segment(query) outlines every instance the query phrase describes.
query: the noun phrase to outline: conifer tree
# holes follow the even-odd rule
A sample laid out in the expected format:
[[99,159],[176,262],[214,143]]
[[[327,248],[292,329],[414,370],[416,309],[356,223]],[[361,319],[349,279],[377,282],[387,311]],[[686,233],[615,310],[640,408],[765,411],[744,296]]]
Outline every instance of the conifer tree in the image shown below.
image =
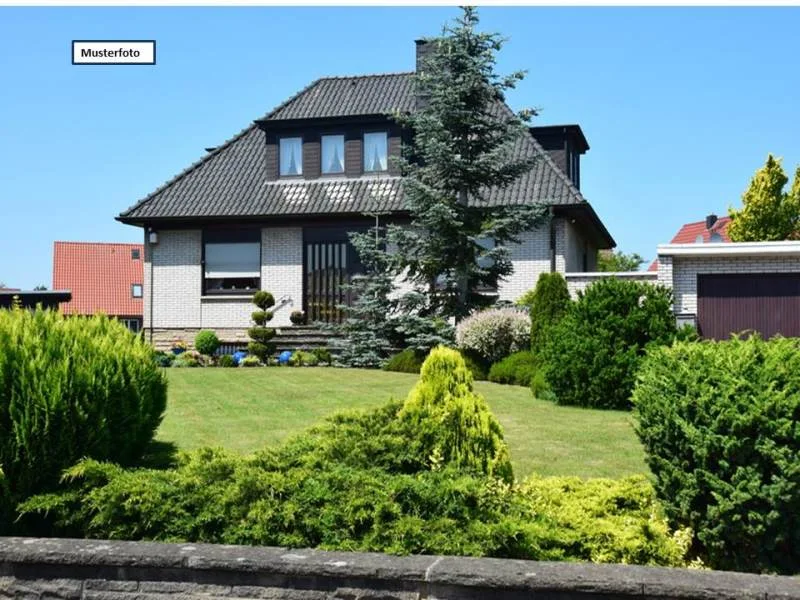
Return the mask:
[[343,305],[338,308],[344,312],[343,322],[332,327],[343,337],[334,342],[334,347],[339,350],[338,361],[343,364],[355,367],[379,367],[387,357],[391,349],[390,339],[392,328],[388,320],[393,311],[393,302],[390,297],[394,287],[394,278],[391,269],[391,257],[385,250],[384,229],[377,227],[368,232],[350,232],[349,238],[360,259],[364,272],[354,277],[346,289],[353,299],[350,305]]
[[496,287],[499,279],[513,272],[506,244],[518,241],[519,234],[543,222],[547,216],[546,208],[538,204],[496,207],[489,204],[490,190],[506,187],[534,166],[535,156],[516,157],[512,151],[522,136],[530,135],[525,124],[535,112],[528,110],[515,114],[504,105],[505,93],[524,77],[523,71],[500,77],[495,71],[495,57],[505,41],[497,34],[477,32],[478,16],[475,7],[464,7],[462,16],[453,24],[445,26],[442,36],[428,41],[431,46],[414,78],[420,105],[413,113],[396,117],[413,135],[400,161],[406,202],[412,218],[411,227],[390,226],[389,238],[398,245],[397,269],[428,298],[428,314],[459,319],[474,309],[491,303],[494,299],[478,290]]
[[756,172],[742,198],[742,208],[738,210],[730,208],[729,213],[732,219],[727,231],[732,242],[769,241],[777,241],[796,238],[800,227],[800,168],[796,174],[794,183],[789,193],[783,191],[788,180],[780,161],[770,154],[764,166]]

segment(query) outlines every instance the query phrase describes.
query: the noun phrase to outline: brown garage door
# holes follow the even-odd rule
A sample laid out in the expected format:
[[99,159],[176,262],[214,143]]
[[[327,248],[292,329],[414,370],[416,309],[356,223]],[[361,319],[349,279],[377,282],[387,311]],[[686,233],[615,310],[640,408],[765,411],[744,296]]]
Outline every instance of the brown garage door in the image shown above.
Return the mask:
[[698,331],[704,338],[725,339],[732,333],[747,331],[757,331],[766,339],[776,334],[795,337],[800,336],[800,273],[775,274],[730,274],[698,275]]

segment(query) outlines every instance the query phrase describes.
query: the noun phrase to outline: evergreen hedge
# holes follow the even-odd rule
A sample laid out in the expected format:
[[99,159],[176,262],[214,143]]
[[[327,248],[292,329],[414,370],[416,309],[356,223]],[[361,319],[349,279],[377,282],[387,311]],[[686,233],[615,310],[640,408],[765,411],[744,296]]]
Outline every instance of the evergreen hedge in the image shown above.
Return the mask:
[[560,273],[541,273],[534,289],[525,294],[517,303],[528,308],[531,320],[530,336],[531,348],[536,354],[540,353],[547,340],[548,332],[558,323],[565,313],[571,301],[566,281]]
[[647,461],[656,479],[655,488],[673,522],[695,530],[698,549],[712,567],[745,571],[773,571],[792,574],[800,573],[800,362],[800,341],[793,339],[762,340],[755,336],[747,340],[735,339],[722,342],[677,342],[671,347],[652,347],[640,370],[633,397],[638,423],[637,432],[647,452]]
[[0,531],[10,531],[9,515],[15,503],[31,494],[56,486],[63,469],[85,456],[129,465],[139,459],[160,423],[166,404],[167,381],[156,363],[154,349],[116,320],[103,316],[65,318],[53,310],[0,310],[0,466],[5,474],[7,484],[0,492]]
[[546,378],[559,404],[611,409],[626,409],[631,407],[630,397],[634,384],[636,371],[648,344],[671,343],[676,334],[675,318],[671,308],[672,298],[670,289],[641,282],[623,280],[610,277],[593,283],[575,302],[570,303],[564,316],[548,333],[546,342],[539,356],[544,364]]

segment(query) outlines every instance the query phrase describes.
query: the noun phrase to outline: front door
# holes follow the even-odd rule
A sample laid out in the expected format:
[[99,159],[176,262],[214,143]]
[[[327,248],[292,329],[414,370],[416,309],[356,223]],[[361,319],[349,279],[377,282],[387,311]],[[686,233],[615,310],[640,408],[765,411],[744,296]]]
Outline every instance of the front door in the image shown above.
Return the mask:
[[344,317],[341,305],[351,305],[354,293],[346,289],[354,274],[361,272],[361,266],[354,249],[347,239],[347,232],[362,228],[339,228],[309,228],[304,231],[304,248],[303,253],[304,275],[304,307],[308,323],[319,322],[340,323]]

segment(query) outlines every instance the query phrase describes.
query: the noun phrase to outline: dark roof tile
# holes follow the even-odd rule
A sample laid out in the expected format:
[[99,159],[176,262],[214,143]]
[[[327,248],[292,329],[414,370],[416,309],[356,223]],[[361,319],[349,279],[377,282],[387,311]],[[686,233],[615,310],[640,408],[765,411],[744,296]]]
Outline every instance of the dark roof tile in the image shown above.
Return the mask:
[[[245,217],[339,213],[356,213],[375,210],[394,211],[403,209],[401,183],[398,177],[297,181],[267,181],[265,168],[266,154],[265,133],[254,123],[203,157],[184,171],[120,215],[120,220],[134,223],[164,218]],[[317,80],[261,118],[266,121],[371,115],[414,110],[413,73],[324,78]],[[490,189],[483,199],[493,206],[521,203],[572,204],[586,202],[582,195],[529,132],[517,140],[514,149],[515,157],[537,157],[534,167],[508,187]],[[510,109],[500,102],[497,113],[510,114]]]

